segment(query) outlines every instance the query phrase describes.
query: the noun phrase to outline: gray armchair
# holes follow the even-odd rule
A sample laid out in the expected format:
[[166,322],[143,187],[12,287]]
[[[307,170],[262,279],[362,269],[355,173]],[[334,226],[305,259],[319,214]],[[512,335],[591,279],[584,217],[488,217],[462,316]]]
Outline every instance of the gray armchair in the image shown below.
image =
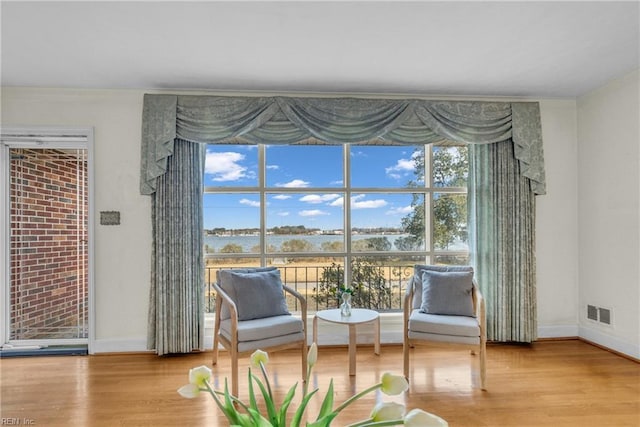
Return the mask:
[[437,266],[415,265],[414,276],[410,279],[404,302],[403,329],[404,329],[403,348],[404,375],[409,381],[410,349],[416,345],[431,342],[448,343],[470,347],[473,355],[477,350],[479,357],[481,390],[486,390],[486,314],[484,300],[473,277],[473,268],[465,266]]
[[[307,313],[306,300],[301,294],[282,284],[278,269],[268,268],[221,270],[217,273],[217,283],[213,284],[217,295],[214,332],[213,365],[217,365],[219,344],[229,351],[231,362],[231,389],[234,396],[238,396],[238,358],[259,349],[273,351],[292,348],[300,348],[302,372],[301,379],[305,379],[307,364],[307,338],[306,321]],[[301,318],[291,315],[287,308],[285,294],[289,294],[296,298],[301,310]]]

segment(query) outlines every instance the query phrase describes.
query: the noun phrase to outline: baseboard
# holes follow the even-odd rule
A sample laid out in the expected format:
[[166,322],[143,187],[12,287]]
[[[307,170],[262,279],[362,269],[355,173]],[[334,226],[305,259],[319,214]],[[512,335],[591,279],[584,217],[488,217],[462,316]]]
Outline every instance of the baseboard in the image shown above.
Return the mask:
[[99,339],[93,341],[90,350],[91,354],[108,353],[125,353],[132,352],[136,353],[145,352],[154,352],[147,349],[147,344],[146,339],[140,338],[136,339]]
[[538,331],[538,338],[543,339],[552,338],[556,338],[577,337],[579,334],[579,329],[577,325],[556,325],[552,326],[538,326],[537,333]]
[[623,341],[616,337],[611,336],[600,331],[589,328],[580,325],[579,330],[579,337],[585,341],[613,352],[629,358],[633,360],[640,360],[640,345],[636,345]]

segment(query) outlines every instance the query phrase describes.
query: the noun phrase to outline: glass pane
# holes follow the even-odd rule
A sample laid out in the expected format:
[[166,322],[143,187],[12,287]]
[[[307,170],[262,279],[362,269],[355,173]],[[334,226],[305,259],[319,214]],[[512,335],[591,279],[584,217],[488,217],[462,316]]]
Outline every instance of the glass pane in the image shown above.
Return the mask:
[[467,212],[467,198],[466,194],[447,193],[434,193],[433,198],[433,239],[435,250],[468,251]]
[[360,307],[386,311],[401,309],[406,288],[409,280],[412,276],[414,264],[424,264],[425,257],[387,256],[360,256],[352,258],[352,266],[351,280],[354,291],[352,299],[354,307]]
[[468,150],[466,146],[433,146],[433,187],[466,187],[468,175]]
[[204,183],[205,187],[209,186],[220,187],[241,187],[258,186],[258,148],[254,145],[236,145],[208,144],[206,153]]
[[434,258],[435,264],[448,265],[469,265],[470,260],[469,259],[469,255],[436,255]]
[[363,188],[398,188],[424,186],[424,146],[373,146],[351,145],[351,186]]
[[254,253],[260,253],[260,196],[256,193],[248,194],[205,194],[203,202],[204,227],[205,231],[204,241],[205,247],[205,254]]
[[424,194],[361,193],[352,195],[351,203],[352,215],[352,252],[358,252],[424,250]]
[[87,150],[31,149],[11,148],[10,153],[9,176],[10,258],[10,303],[9,308],[10,340],[52,339],[83,339],[88,337],[88,209]]
[[288,193],[284,194],[268,193],[267,198],[267,212],[266,216],[268,253],[281,252],[296,252],[300,253],[309,252],[317,252],[340,251],[344,249],[340,242],[344,243],[343,193]]
[[266,168],[266,187],[300,188],[327,188],[340,187],[344,186],[343,169],[343,147],[326,145],[300,145],[294,146],[278,145],[278,146],[265,146]]
[[[289,257],[284,260],[280,258],[272,258],[268,260],[268,265],[276,265],[280,271],[283,283],[306,297],[308,311],[314,311],[337,307],[338,298],[335,292],[337,283],[344,283],[344,257]],[[299,311],[296,301],[288,295],[287,300],[290,311]]]

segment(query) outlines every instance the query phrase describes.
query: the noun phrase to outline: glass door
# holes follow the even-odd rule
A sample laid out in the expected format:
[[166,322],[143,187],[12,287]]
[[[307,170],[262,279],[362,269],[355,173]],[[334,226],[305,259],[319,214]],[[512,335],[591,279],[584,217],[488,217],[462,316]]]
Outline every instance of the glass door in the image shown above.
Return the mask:
[[52,136],[7,137],[3,136],[3,163],[6,201],[4,212],[6,234],[3,244],[6,255],[5,316],[5,343],[18,346],[38,345],[87,344],[90,330],[89,265],[89,167],[86,137],[64,135]]

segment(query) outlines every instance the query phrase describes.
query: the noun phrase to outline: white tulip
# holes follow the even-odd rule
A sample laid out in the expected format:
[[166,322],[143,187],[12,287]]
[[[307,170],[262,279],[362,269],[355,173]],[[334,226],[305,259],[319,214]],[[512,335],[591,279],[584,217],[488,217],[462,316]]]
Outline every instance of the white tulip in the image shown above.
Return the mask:
[[413,409],[405,416],[404,421],[404,426],[415,427],[448,427],[448,423],[443,419],[433,414],[427,412],[420,409]]

